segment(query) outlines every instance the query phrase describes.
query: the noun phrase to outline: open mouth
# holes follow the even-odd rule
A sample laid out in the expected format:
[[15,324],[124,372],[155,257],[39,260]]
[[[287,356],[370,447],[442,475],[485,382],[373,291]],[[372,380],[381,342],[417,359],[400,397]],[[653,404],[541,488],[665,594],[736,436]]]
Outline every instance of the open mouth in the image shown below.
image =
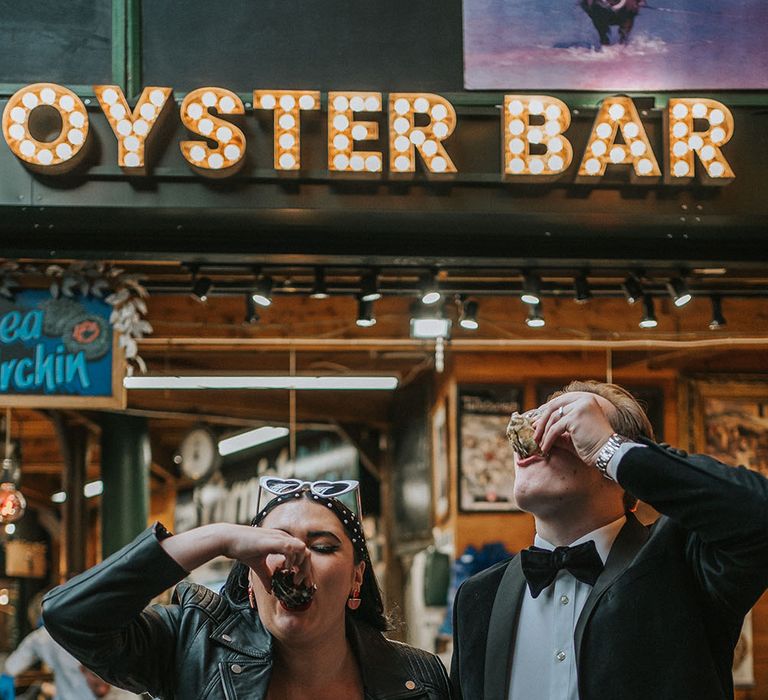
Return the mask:
[[314,600],[310,600],[304,603],[297,605],[288,605],[284,600],[279,600],[281,606],[286,612],[296,613],[307,611],[311,606]]

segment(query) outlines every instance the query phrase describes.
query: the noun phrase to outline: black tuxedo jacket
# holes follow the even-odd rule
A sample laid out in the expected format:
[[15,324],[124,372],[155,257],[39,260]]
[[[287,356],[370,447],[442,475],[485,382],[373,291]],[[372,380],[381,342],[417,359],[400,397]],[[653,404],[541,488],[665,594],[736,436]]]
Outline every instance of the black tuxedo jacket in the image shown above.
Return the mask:
[[[630,449],[619,464],[617,480],[629,492],[656,508],[663,516],[648,529],[631,514],[614,543],[604,569],[587,600],[574,632],[580,700],[720,700],[733,697],[731,669],[733,653],[744,617],[768,585],[768,479],[743,467],[731,468],[703,455],[693,455],[647,442],[647,447]],[[466,700],[506,700],[519,613],[526,585],[518,556],[467,579],[457,593],[454,605],[454,652],[451,673],[458,696]]]

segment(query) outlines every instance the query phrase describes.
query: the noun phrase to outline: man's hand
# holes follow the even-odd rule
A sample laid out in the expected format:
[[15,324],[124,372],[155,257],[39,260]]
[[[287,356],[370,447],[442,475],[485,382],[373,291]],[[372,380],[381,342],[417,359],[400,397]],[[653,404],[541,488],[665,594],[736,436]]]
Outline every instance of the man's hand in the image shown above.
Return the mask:
[[615,408],[608,400],[589,392],[569,392],[553,399],[540,407],[534,437],[544,455],[548,454],[554,445],[558,445],[575,452],[580,459],[590,466],[594,466],[599,451],[611,435],[615,432],[609,420],[613,415]]

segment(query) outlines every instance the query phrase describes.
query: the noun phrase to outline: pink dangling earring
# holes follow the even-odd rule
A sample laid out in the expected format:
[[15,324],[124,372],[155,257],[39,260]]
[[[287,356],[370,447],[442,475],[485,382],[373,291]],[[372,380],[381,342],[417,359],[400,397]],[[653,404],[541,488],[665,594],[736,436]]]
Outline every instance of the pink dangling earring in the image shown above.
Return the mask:
[[255,597],[252,584],[249,583],[248,588],[248,596],[249,602],[251,609],[255,609],[256,606]]
[[361,604],[360,591],[359,589],[354,589],[351,596],[349,596],[347,603],[347,607],[351,610],[357,610]]

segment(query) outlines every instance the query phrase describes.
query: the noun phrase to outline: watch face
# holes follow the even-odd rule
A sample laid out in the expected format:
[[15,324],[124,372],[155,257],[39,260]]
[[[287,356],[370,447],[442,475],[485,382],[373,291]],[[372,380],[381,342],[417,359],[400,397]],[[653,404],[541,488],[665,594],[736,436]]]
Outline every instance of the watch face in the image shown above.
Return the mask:
[[206,427],[198,427],[189,432],[182,441],[180,446],[181,466],[182,472],[191,479],[198,480],[209,474],[217,466],[219,457],[217,440],[213,433]]

